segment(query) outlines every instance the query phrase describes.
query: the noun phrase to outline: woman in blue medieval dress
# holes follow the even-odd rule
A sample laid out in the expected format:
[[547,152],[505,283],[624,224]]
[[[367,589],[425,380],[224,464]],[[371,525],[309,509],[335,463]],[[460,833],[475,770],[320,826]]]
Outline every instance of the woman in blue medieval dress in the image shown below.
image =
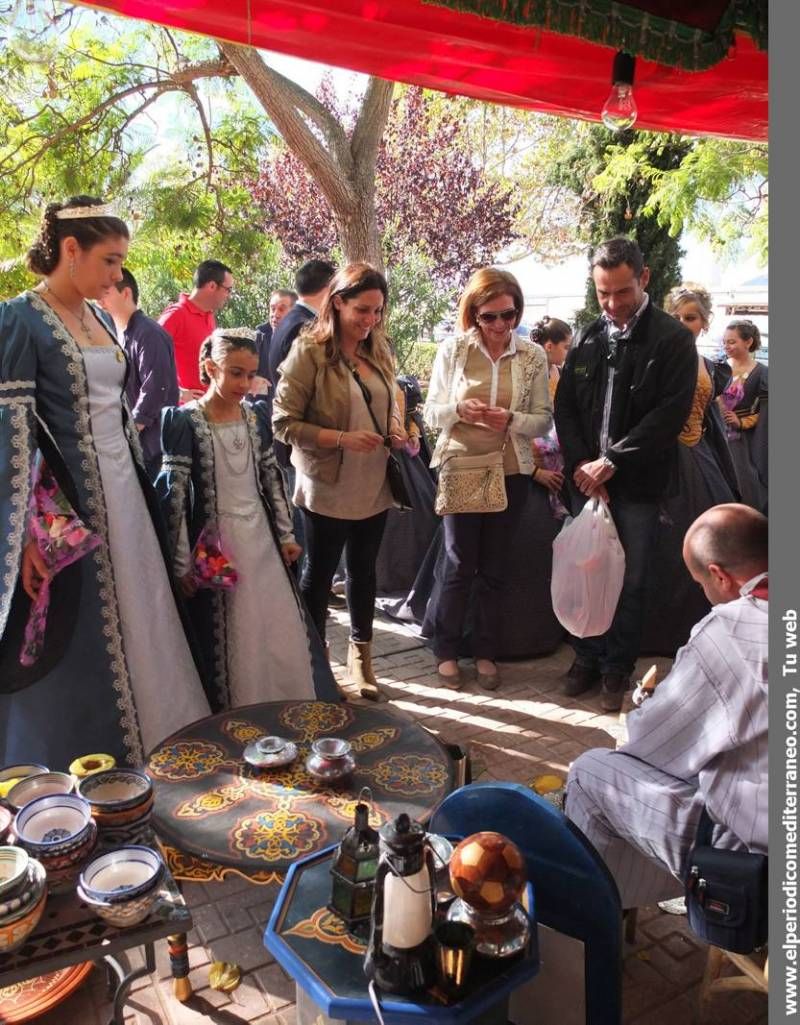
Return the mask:
[[[121,763],[141,765],[148,751],[170,733],[210,712],[164,559],[165,544],[155,497],[147,481],[135,427],[123,404],[126,356],[87,301],[98,298],[120,279],[129,239],[127,226],[96,198],[81,196],[47,207],[38,238],[28,254],[28,266],[43,279],[37,287],[0,306],[0,729],[0,763],[40,762],[62,770],[77,756],[107,751]],[[54,577],[42,656],[28,669],[20,664],[19,655],[29,607],[48,572],[26,530],[34,467],[43,457],[66,498],[102,544]]]
[[[165,411],[162,426],[163,468],[156,484],[168,522],[176,576],[190,597],[189,608],[206,664],[212,669],[214,708],[225,709],[268,700],[313,699],[338,700],[336,685],[318,633],[309,618],[288,566],[302,554],[292,532],[292,518],[271,444],[271,433],[266,402],[244,403],[259,363],[255,333],[246,328],[218,329],[204,341],[200,353],[200,378],[209,387],[201,399]],[[234,568],[238,579],[232,589],[198,588],[192,553],[200,539],[206,552],[212,543],[220,559]]]

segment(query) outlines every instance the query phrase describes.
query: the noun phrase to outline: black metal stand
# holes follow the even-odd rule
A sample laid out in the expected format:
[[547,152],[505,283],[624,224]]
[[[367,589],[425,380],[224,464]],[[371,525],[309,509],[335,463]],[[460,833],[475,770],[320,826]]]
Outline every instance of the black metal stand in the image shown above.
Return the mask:
[[113,955],[105,955],[102,959],[106,968],[108,997],[113,1000],[113,1017],[108,1025],[124,1025],[124,1006],[128,996],[130,988],[135,980],[145,975],[151,974],[155,969],[155,954],[153,941],[143,944],[145,955],[145,962],[144,966],[126,973],[119,961]]

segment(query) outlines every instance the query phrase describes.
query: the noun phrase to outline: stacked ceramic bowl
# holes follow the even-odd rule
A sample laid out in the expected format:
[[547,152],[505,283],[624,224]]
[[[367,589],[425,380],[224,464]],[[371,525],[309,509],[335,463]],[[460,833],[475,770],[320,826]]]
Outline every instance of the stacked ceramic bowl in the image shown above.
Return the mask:
[[8,807],[7,796],[11,789],[22,780],[29,777],[48,772],[48,767],[35,763],[7,765],[0,769],[0,804]]
[[157,852],[145,846],[131,845],[102,854],[91,861],[81,873],[77,891],[78,897],[102,919],[112,926],[123,928],[140,923],[149,915],[158,898],[165,870],[163,861]]
[[78,782],[78,792],[91,806],[91,812],[99,830],[99,841],[103,847],[137,844],[149,839],[150,821],[154,797],[151,779],[143,772],[129,769],[115,768],[93,773]]
[[22,946],[41,918],[47,897],[46,873],[43,866],[19,846],[0,846],[0,954],[8,954]]
[[40,797],[26,804],[17,814],[14,821],[14,830],[17,844],[42,863],[47,873],[48,890],[52,893],[66,893],[73,888],[81,869],[92,853],[97,841],[97,826],[92,818],[90,805],[81,797],[69,794],[58,794]]
[[36,798],[56,794],[68,794],[73,792],[75,785],[75,780],[70,774],[61,772],[42,772],[20,780],[9,791],[6,798],[7,803],[12,810],[17,811]]

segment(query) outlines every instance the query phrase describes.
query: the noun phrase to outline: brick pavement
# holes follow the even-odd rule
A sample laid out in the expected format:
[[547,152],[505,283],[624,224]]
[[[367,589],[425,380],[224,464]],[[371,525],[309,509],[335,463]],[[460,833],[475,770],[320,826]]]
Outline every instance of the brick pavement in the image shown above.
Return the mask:
[[[445,739],[469,748],[476,778],[528,782],[537,774],[550,771],[565,776],[572,759],[591,746],[614,746],[624,735],[624,716],[601,713],[596,691],[572,700],[559,695],[558,678],[571,662],[571,650],[565,645],[551,657],[503,665],[503,688],[494,694],[482,693],[472,681],[459,693],[437,687],[434,656],[402,626],[378,618],[374,646],[374,668],[390,703]],[[183,1005],[173,999],[165,943],[157,945],[157,972],[136,982],[125,1013],[127,1025],[295,1025],[294,986],[263,947],[262,935],[278,886],[258,886],[236,878],[213,884],[185,883],[184,892],[195,918],[190,959],[194,997]],[[668,915],[655,908],[640,909],[635,943],[625,945],[624,982],[624,1025],[688,1025],[696,1020],[697,996],[705,962],[705,949],[689,934],[685,917]],[[96,970],[82,990],[38,1022],[42,1025],[106,1025],[111,1014],[102,972]],[[712,1025],[767,1025],[766,997],[759,994],[745,992],[715,996],[707,1022]],[[213,960],[235,960],[243,969],[242,985],[228,996],[208,987],[208,967]],[[329,634],[335,671],[341,676],[347,637],[344,614],[336,610]],[[140,953],[132,952],[131,964],[142,964]],[[670,661],[655,659],[664,671]],[[640,671],[655,660],[641,661]]]

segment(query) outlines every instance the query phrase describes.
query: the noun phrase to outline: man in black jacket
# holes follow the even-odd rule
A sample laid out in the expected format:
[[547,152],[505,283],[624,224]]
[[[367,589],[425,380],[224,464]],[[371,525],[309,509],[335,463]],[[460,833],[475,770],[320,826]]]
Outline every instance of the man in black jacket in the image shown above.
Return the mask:
[[[279,367],[288,354],[292,344],[306,324],[316,317],[321,301],[336,270],[335,266],[327,261],[316,259],[305,262],[298,270],[295,276],[295,289],[298,295],[297,301],[273,330],[269,348],[269,379],[272,385],[269,395],[270,409],[280,376]],[[289,457],[290,448],[275,440],[274,447],[277,460],[283,469],[290,468]]]
[[585,501],[596,496],[607,501],[627,560],[623,585],[612,625],[604,635],[572,640],[576,655],[563,691],[573,697],[602,680],[601,706],[608,711],[619,710],[639,653],[649,557],[653,545],[660,499],[669,492],[674,476],[678,436],[688,416],[697,382],[698,358],[692,334],[676,320],[652,304],[645,290],[650,276],[637,243],[619,237],[597,246],[590,265],[602,316],[582,330],[565,363],[555,398],[555,425],[563,454],[573,513],[577,515]]

